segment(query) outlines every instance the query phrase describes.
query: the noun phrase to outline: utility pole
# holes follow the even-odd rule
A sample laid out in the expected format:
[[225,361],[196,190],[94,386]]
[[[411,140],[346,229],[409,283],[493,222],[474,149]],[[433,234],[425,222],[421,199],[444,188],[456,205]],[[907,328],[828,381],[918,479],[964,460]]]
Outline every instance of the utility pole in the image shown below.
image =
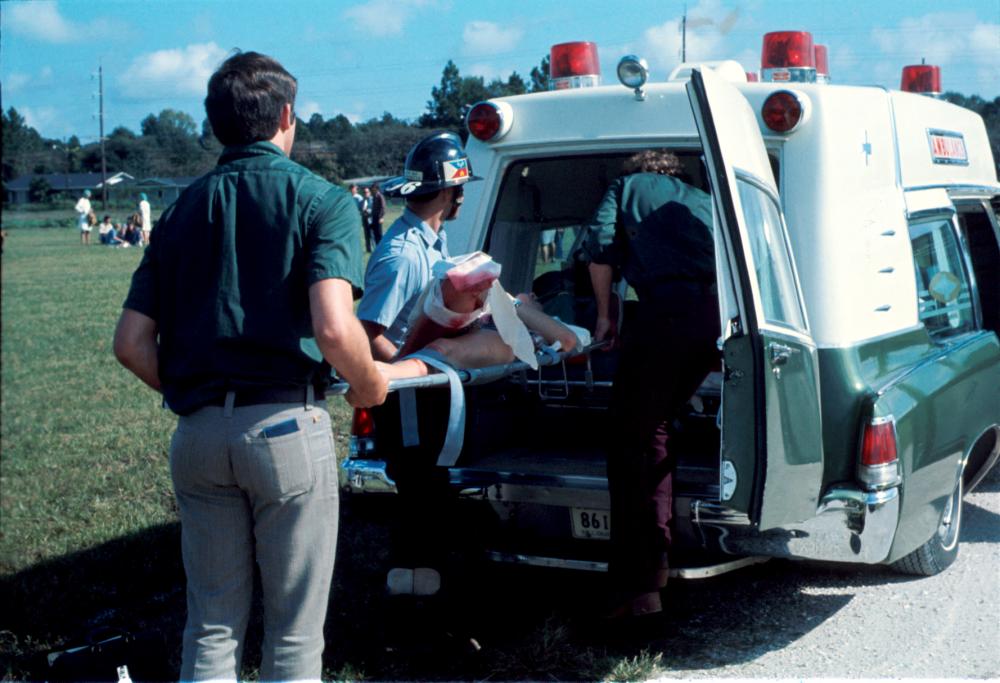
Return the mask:
[[99,63],[99,135],[101,156],[102,196],[102,210],[107,210],[107,182],[105,148],[104,121],[103,92],[103,67]]
[[685,2],[681,26],[682,30],[682,44],[681,59],[681,63],[686,63],[686,4]]

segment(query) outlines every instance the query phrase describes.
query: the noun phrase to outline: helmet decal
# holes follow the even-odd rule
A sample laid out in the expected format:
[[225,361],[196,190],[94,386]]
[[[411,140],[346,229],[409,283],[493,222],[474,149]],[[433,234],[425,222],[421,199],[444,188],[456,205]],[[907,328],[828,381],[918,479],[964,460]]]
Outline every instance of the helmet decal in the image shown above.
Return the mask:
[[404,173],[407,180],[418,181],[418,182],[423,180],[423,172],[419,170],[406,169]]
[[460,159],[442,161],[442,172],[444,182],[450,182],[462,179],[467,179],[469,175],[468,159],[462,158]]
[[400,187],[399,192],[403,196],[411,194],[415,190],[420,187],[421,183],[419,182],[408,182]]

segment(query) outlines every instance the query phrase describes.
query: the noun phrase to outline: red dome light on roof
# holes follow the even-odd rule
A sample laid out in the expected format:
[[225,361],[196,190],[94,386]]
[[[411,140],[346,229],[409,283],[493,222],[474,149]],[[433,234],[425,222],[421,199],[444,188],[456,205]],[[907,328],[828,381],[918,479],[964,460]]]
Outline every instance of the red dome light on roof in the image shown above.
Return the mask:
[[816,78],[816,60],[813,39],[810,33],[805,31],[781,31],[764,34],[761,64],[761,77],[763,81],[779,81],[814,82]]
[[550,89],[563,89],[581,87],[590,87],[599,85],[600,79],[600,70],[596,43],[581,41],[553,45],[550,52]]
[[814,54],[817,82],[829,82],[830,78],[828,62],[828,51],[826,46],[821,44],[814,44]]
[[919,64],[921,65],[910,65],[903,68],[901,83],[901,91],[933,95],[941,94],[941,75],[939,66],[933,65]]

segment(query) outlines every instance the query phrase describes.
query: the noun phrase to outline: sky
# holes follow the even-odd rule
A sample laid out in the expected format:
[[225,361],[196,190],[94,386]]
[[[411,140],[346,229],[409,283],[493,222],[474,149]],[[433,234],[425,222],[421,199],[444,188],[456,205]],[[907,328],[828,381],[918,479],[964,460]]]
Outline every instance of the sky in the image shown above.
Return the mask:
[[202,103],[208,76],[234,48],[262,52],[277,58],[300,82],[296,110],[303,120],[318,112],[326,119],[342,114],[355,123],[389,114],[412,121],[426,111],[431,92],[450,58],[464,75],[505,79],[516,70],[525,80],[555,43],[582,40],[597,42],[604,84],[614,83],[616,61],[625,54],[637,54],[649,60],[652,80],[663,80],[680,61],[682,15],[687,5],[687,60],[737,59],[749,71],[758,71],[763,33],[780,30],[809,30],[817,43],[827,44],[833,82],[898,88],[903,65],[925,62],[941,66],[944,89],[992,100],[1000,95],[1000,0],[624,0],[504,0],[498,3],[457,0],[3,0],[0,4],[0,105],[17,109],[44,137],[64,139],[75,134],[84,144],[99,139],[98,70],[103,73],[105,134],[122,125],[138,133],[143,117],[170,108],[190,113],[199,124],[205,117]]

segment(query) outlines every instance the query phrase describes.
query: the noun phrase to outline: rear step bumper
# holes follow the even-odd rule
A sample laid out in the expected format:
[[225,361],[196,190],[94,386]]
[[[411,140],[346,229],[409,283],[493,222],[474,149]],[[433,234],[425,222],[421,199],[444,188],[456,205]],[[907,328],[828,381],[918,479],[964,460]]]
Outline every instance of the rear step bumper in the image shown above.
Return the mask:
[[[608,572],[608,562],[578,560],[493,551],[487,551],[486,556],[492,562],[550,568],[556,568],[598,572]],[[711,565],[687,567],[671,567],[669,574],[671,578],[694,580],[714,577],[749,566],[765,562],[772,558],[764,556],[749,556]]]

